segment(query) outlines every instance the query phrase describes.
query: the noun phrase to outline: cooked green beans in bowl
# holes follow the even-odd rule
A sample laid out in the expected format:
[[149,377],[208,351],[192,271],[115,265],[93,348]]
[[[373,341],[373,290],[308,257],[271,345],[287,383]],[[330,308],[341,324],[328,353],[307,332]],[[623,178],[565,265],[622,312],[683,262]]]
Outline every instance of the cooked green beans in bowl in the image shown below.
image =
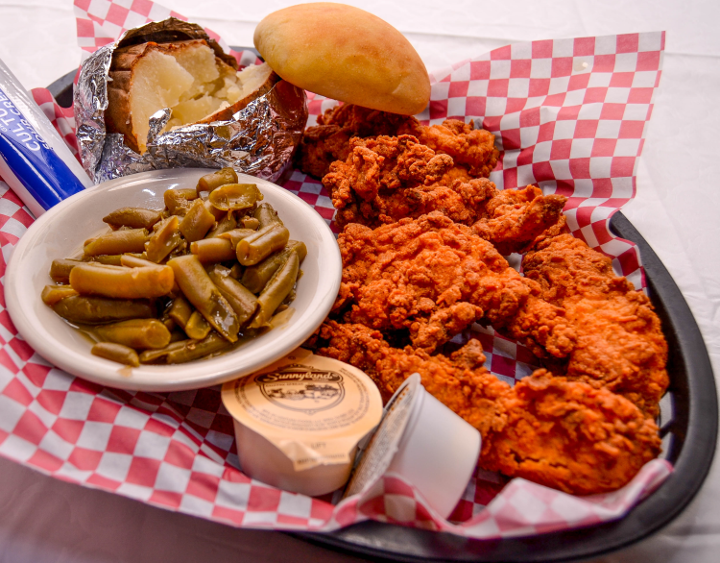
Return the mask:
[[134,367],[144,364],[188,362],[224,352],[288,319],[293,311],[291,305],[307,249],[302,241],[290,240],[290,233],[274,208],[267,202],[255,183],[239,183],[236,172],[230,167],[203,175],[194,189],[168,190],[163,194],[165,208],[125,207],[116,209],[102,218],[109,231],[84,242],[79,257],[53,259],[49,273],[51,282],[42,291],[43,302],[95,342],[91,350],[93,355]]

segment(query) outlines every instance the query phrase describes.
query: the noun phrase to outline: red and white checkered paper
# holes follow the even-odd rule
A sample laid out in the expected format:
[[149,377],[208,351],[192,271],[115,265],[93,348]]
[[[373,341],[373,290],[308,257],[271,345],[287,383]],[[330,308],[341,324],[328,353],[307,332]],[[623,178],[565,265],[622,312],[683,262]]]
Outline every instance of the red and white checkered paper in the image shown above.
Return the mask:
[[[622,517],[637,502],[653,491],[673,470],[664,460],[652,460],[627,487],[610,494],[578,498],[516,478],[508,482],[478,469],[449,520],[438,517],[409,483],[394,475],[385,476],[363,494],[332,505],[330,497],[311,498],[278,490],[246,477],[239,468],[231,418],[222,406],[219,387],[172,393],[131,392],[104,387],[76,378],[46,363],[20,338],[4,307],[4,296],[0,293],[0,454],[51,476],[129,497],[161,507],[241,527],[326,531],[370,519],[484,539],[516,537],[590,525]],[[607,229],[609,215],[635,195],[634,171],[652,109],[652,96],[660,78],[664,33],[645,33],[608,37],[539,41],[508,46],[435,75],[430,107],[421,118],[433,124],[449,117],[479,121],[496,134],[503,157],[491,180],[504,189],[538,183],[545,192],[568,195],[566,211],[573,233],[614,258],[617,268],[643,285],[638,256],[632,243],[612,238]],[[147,0],[75,0],[79,44],[87,52],[116,39],[123,30],[176,14]],[[522,346],[484,329],[478,334],[488,355],[487,367],[510,384],[533,371],[533,358]],[[0,282],[13,248],[33,220],[16,195],[0,180]],[[296,171],[285,186],[309,203],[329,222],[333,213],[328,192],[318,182]],[[46,90],[33,90],[34,97],[72,149],[76,149],[72,111],[60,109]],[[311,120],[334,102],[310,95]],[[236,54],[242,65],[256,62],[251,51]]]

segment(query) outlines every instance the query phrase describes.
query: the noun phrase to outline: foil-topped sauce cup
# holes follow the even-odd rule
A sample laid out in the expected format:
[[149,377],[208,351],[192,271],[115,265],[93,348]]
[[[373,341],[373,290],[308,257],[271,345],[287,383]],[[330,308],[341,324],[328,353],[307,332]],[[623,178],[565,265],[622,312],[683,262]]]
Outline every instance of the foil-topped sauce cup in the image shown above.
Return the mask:
[[383,419],[365,449],[359,454],[360,458],[345,492],[346,497],[364,492],[385,474],[397,474],[416,488],[431,507],[443,518],[447,518],[459,501],[475,469],[480,453],[481,437],[478,431],[425,390],[418,374],[412,374],[400,387],[386,405]]
[[236,64],[231,56],[225,54],[200,26],[170,18],[161,22],[153,22],[127,32],[117,42],[100,48],[84,62],[74,93],[74,107],[79,148],[83,166],[95,183],[149,170],[182,167],[205,167],[209,168],[232,167],[238,171],[277,183],[290,171],[292,155],[301,138],[308,117],[307,100],[304,91],[283,80],[279,80],[267,91],[227,118],[209,123],[196,123],[165,129],[172,116],[169,108],[160,109],[150,117],[147,148],[141,155],[127,145],[122,134],[109,132],[106,122],[106,111],[109,106],[109,84],[114,51],[146,42],[158,42],[204,40],[223,61]]

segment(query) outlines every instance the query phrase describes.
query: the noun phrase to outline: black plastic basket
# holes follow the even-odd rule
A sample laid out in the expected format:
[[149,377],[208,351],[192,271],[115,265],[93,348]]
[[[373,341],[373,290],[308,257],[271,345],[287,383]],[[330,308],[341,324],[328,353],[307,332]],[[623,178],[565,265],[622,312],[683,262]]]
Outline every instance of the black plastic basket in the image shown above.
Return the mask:
[[[653,534],[678,516],[699,490],[711,466],[716,444],[718,428],[718,404],[714,376],[702,335],[682,294],[663,264],[639,233],[620,211],[611,217],[610,227],[617,235],[638,244],[649,288],[649,295],[661,320],[669,348],[668,371],[670,375],[670,386],[662,404],[661,430],[667,459],[674,465],[675,471],[658,489],[621,520],[585,528],[521,538],[498,540],[473,540],[446,533],[439,533],[370,521],[347,527],[332,533],[296,533],[292,535],[316,544],[378,560],[406,561],[499,562],[559,562],[596,557],[628,546]],[[72,103],[74,72],[70,72],[47,87],[61,106],[69,107]],[[233,47],[237,50],[255,50]]]

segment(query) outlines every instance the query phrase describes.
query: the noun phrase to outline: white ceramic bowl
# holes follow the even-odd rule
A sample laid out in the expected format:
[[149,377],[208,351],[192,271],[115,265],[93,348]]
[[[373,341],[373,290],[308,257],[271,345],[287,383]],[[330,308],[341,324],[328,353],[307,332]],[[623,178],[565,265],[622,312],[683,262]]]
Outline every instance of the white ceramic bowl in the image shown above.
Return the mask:
[[314,209],[292,193],[271,183],[248,176],[239,175],[241,181],[256,183],[267,201],[275,207],[294,240],[302,240],[309,251],[302,265],[303,275],[298,284],[297,296],[292,305],[296,310],[289,321],[230,352],[211,359],[169,366],[143,365],[138,368],[128,368],[90,354],[91,342],[69,325],[42,302],[40,295],[44,286],[51,283],[48,273],[52,260],[76,255],[85,239],[107,230],[101,218],[113,210],[127,206],[164,207],[163,194],[166,189],[195,187],[198,179],[209,171],[205,169],[171,169],[138,174],[106,182],[72,197],[49,210],[32,225],[16,246],[5,276],[5,295],[8,311],[20,334],[43,358],[71,374],[105,385],[119,388],[152,391],[184,390],[217,384],[254,372],[280,358],[300,345],[324,320],[338,292],[341,275],[341,258],[335,238],[324,220]]

